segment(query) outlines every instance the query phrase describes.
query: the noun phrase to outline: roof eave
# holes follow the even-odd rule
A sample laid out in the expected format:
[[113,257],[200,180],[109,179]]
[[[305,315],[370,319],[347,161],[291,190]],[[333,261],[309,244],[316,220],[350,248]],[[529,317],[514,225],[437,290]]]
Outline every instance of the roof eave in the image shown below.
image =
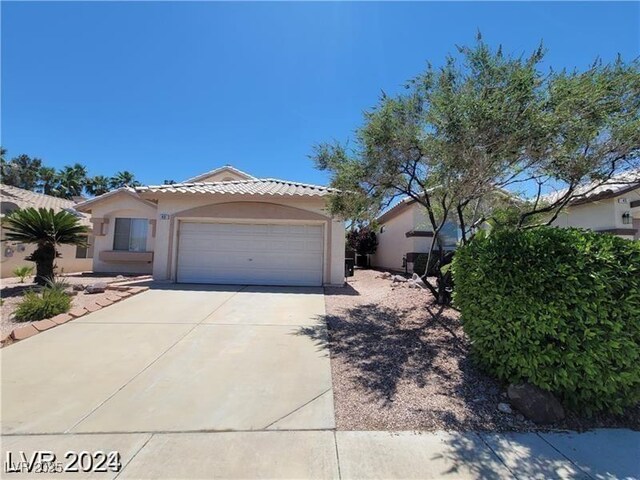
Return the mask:
[[146,204],[155,208],[157,205],[150,201],[141,197],[136,191],[128,187],[121,187],[121,188],[114,190],[76,205],[74,206],[75,210],[85,213],[91,213],[93,207],[97,204],[99,204],[115,196],[124,194],[130,196],[136,200]]

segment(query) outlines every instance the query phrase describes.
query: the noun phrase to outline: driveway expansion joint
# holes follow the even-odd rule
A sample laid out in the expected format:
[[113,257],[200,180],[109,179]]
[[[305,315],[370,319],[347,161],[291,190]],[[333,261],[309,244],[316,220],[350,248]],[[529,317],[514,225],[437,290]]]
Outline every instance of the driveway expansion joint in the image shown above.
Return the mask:
[[511,475],[515,480],[520,480],[516,474],[505,462],[502,458],[491,446],[485,439],[483,433],[479,432],[474,433],[480,440],[488,449],[491,453],[497,460],[497,461],[501,463]]
[[571,458],[566,455],[561,451],[554,445],[537,432],[535,432],[536,437],[537,436],[559,454],[563,457],[580,472],[581,472],[593,480],[597,480],[597,477],[593,477],[588,471],[586,471],[572,460]]
[[231,295],[223,302],[217,306],[198,323],[194,324],[188,324],[193,326],[189,329],[167,348],[161,352],[158,356],[141,370],[129,379],[115,391],[64,432],[67,433],[77,427],[121,391],[134,380],[140,376],[165,355],[179,343],[207,318],[229,301],[245,288],[245,286]]
[[122,473],[126,468],[136,457],[147,445],[155,435],[154,433],[151,433],[141,446],[134,453],[131,457],[122,467],[118,472],[112,480],[116,480]]
[[266,430],[270,427],[282,420],[297,412],[306,406],[310,404],[324,395],[332,391],[332,387],[317,395],[310,400],[299,406],[293,410],[277,419],[261,429],[262,430]]

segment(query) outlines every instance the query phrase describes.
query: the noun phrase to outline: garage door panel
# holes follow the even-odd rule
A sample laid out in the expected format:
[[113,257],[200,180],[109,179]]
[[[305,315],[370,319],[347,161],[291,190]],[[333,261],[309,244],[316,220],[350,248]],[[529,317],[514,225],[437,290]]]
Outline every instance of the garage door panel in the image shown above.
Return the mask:
[[178,282],[282,285],[321,285],[322,281],[324,242],[322,225],[272,224],[248,224],[184,222],[180,224],[177,274]]

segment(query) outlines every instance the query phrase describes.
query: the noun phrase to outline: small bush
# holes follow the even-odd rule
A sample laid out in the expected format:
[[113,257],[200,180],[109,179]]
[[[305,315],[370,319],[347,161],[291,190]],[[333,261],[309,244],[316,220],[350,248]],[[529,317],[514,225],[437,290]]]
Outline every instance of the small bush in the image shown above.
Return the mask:
[[56,289],[44,288],[40,294],[33,290],[26,292],[22,300],[18,305],[15,312],[15,319],[19,321],[35,321],[49,318],[68,311],[71,305],[71,300],[70,296],[60,289]]
[[[428,259],[428,253],[422,253],[417,255],[414,259],[413,266],[413,272],[421,276],[424,275]],[[438,265],[438,257],[437,252],[433,252],[431,260],[427,274],[429,276],[433,276],[437,275]]]
[[472,342],[474,357],[486,368],[501,379],[510,382],[528,381],[559,396],[567,407],[590,413],[606,409],[619,414],[625,407],[636,404],[640,399],[640,242],[627,241],[617,237],[574,229],[544,228],[517,232],[496,232],[485,238],[478,238],[458,251],[453,262],[455,284],[454,302],[461,311],[464,328]]
[[366,226],[358,229],[349,230],[346,235],[346,243],[349,248],[356,251],[357,255],[368,255],[375,254],[378,245],[378,241],[376,233],[372,228]]
[[17,267],[12,271],[13,275],[14,275],[20,279],[20,283],[24,283],[25,279],[33,274],[34,268],[34,267],[26,265],[24,266]]

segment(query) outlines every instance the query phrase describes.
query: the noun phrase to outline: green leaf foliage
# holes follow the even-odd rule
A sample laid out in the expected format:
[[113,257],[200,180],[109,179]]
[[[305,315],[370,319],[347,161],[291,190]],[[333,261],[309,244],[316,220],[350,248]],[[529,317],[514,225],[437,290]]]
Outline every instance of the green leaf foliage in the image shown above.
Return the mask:
[[15,268],[12,273],[14,275],[19,278],[21,283],[24,283],[25,279],[33,274],[34,268],[31,266],[21,266]]
[[377,251],[378,241],[377,236],[374,230],[368,226],[365,226],[353,229],[346,233],[346,242],[348,247],[355,251],[360,255],[368,255],[373,254]]
[[454,302],[461,311],[464,328],[472,342],[474,356],[481,365],[503,381],[512,382],[528,381],[559,396],[567,407],[588,413],[605,410],[617,413],[640,401],[640,242],[629,241],[610,235],[575,229],[563,229],[547,227],[532,230],[498,231],[489,236],[479,237],[457,251],[452,264],[455,282]]
[[54,262],[59,254],[56,250],[57,244],[87,245],[88,228],[80,224],[78,217],[64,210],[55,213],[52,209],[43,209],[28,208],[14,211],[2,219],[2,224],[4,235],[3,240],[7,240],[38,245],[35,251],[25,259],[36,263],[36,273],[35,282],[41,285],[45,285],[47,281],[52,279],[54,275]]
[[4,240],[38,244],[46,243],[51,244],[64,244],[85,245],[88,228],[79,223],[78,217],[63,210],[56,212],[52,209],[37,208],[28,208],[14,211],[3,219]]
[[15,319],[19,321],[35,321],[50,318],[56,315],[67,312],[71,306],[71,299],[69,295],[62,290],[55,288],[43,288],[41,295],[34,291],[30,291],[26,292],[22,300],[18,305],[15,312]]

